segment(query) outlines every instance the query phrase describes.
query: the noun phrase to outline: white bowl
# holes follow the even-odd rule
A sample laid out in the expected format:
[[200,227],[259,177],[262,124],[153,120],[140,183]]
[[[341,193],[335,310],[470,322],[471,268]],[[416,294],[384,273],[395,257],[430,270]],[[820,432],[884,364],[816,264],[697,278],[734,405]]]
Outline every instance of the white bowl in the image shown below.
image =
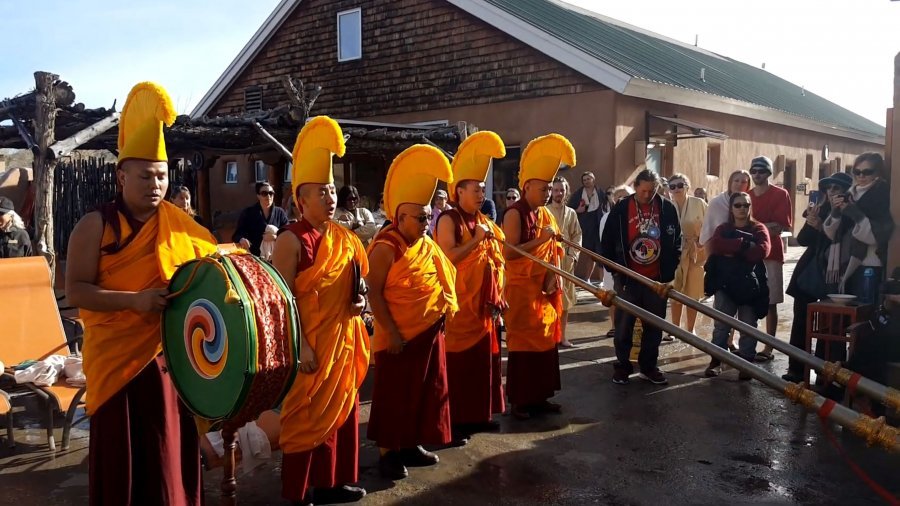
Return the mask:
[[841,294],[828,294],[828,298],[835,304],[843,304],[841,305],[847,304],[853,301],[857,298],[855,295]]

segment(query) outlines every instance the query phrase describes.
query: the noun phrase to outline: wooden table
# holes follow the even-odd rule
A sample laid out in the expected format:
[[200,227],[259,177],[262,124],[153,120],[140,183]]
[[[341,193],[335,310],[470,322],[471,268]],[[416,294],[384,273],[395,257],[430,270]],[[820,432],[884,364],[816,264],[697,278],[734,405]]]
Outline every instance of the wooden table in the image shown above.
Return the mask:
[[[806,334],[806,351],[813,354],[812,343],[813,339],[833,342],[837,341],[849,343],[849,354],[852,355],[855,345],[855,338],[848,329],[853,324],[869,320],[873,313],[873,305],[855,303],[845,304],[839,304],[831,302],[817,302],[808,304]],[[807,365],[804,374],[805,381],[809,386],[810,378],[810,369]],[[824,355],[824,361],[830,361],[830,349],[826,345]]]

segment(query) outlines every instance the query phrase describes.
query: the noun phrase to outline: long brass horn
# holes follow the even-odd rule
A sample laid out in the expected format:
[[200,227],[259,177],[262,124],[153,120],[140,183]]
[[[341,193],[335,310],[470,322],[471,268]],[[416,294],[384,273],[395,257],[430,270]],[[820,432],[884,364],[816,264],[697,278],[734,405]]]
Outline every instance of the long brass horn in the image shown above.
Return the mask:
[[791,383],[697,336],[638,306],[617,297],[614,291],[597,288],[569,273],[532,255],[518,246],[502,241],[503,246],[533,261],[590,292],[606,306],[613,305],[651,325],[678,337],[682,341],[747,374],[764,384],[782,393],[792,401],[850,430],[871,445],[876,444],[890,450],[900,450],[900,430],[886,424],[884,417],[876,419],[857,412],[822,396],[807,388],[804,383]]
[[669,284],[657,282],[613,261],[562,237],[557,236],[558,240],[565,245],[576,248],[609,269],[628,276],[645,285],[662,297],[668,297],[714,319],[727,324],[738,331],[745,333],[795,359],[821,374],[828,385],[834,380],[842,385],[847,386],[855,383],[855,390],[896,410],[900,410],[900,391],[864,377],[843,367],[838,362],[827,362],[771,335],[701,303],[686,295],[671,288]]

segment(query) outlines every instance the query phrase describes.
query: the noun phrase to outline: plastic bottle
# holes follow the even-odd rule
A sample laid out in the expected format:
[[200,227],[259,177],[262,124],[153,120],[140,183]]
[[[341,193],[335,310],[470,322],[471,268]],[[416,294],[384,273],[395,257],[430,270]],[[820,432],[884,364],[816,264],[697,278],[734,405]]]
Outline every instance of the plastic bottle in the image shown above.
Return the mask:
[[876,279],[875,281],[875,269],[872,267],[865,267],[863,274],[863,287],[860,302],[866,304],[870,304],[874,303],[874,296]]

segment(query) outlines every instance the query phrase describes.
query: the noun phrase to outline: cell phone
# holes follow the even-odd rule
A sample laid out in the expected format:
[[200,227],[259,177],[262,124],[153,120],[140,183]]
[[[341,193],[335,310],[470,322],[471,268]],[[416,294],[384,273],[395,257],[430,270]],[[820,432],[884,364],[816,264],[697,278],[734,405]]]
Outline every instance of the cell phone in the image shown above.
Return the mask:
[[808,207],[811,208],[817,206],[822,202],[824,195],[821,191],[814,190],[809,193],[809,202]]

